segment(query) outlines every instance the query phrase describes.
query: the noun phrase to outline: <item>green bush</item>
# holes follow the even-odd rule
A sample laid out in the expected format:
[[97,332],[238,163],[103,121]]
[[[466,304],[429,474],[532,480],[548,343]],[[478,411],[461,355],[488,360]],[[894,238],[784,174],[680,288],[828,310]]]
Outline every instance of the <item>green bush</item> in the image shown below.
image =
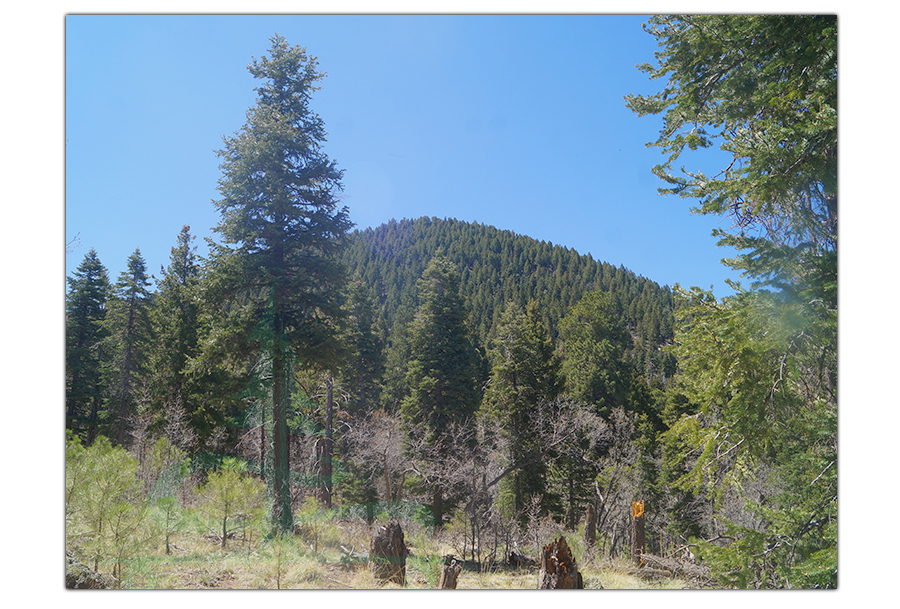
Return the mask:
[[227,456],[218,470],[210,472],[206,484],[199,489],[199,494],[203,500],[205,509],[211,517],[221,524],[221,547],[225,549],[228,536],[228,521],[240,515],[246,515],[250,518],[257,516],[263,505],[266,494],[266,488],[263,482],[246,474],[246,463]]
[[138,461],[123,448],[114,447],[105,436],[98,437],[90,447],[83,447],[77,437],[67,431],[65,505],[66,521],[66,551],[91,565],[96,572],[102,561],[113,560],[112,577],[121,582],[123,562],[144,546],[150,540],[145,525],[146,508],[142,492],[142,484],[138,476]]

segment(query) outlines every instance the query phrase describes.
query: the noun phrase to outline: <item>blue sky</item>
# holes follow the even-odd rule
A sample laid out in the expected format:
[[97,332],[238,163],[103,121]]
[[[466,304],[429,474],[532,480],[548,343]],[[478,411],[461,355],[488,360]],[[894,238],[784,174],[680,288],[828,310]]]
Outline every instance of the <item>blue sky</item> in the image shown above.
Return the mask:
[[328,74],[312,104],[328,128],[327,154],[344,170],[345,201],[358,228],[377,226],[393,218],[448,217],[487,224],[569,247],[666,285],[715,286],[717,295],[727,293],[723,278],[736,276],[718,261],[728,253],[717,246],[709,231],[724,220],[689,214],[690,200],[659,196],[650,168],[663,158],[657,149],[644,147],[658,135],[658,117],[637,118],[624,105],[625,94],[654,92],[661,83],[651,81],[634,66],[654,60],[655,40],[641,29],[645,16],[598,15],[362,16],[68,15],[65,19],[65,232],[67,240],[78,235],[81,246],[65,257],[68,276],[93,247],[115,281],[136,247],[158,277],[183,224],[189,224],[201,247],[219,218],[210,200],[217,198],[218,158],[223,136],[239,130],[256,95],[247,62],[265,54],[276,32],[318,58],[320,70]]

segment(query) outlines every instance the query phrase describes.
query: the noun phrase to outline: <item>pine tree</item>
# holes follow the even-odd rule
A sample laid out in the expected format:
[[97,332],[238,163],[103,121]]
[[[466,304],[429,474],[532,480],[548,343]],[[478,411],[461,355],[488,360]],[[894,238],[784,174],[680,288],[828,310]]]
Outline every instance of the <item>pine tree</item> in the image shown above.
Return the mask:
[[222,301],[245,313],[244,339],[263,352],[271,370],[270,389],[273,431],[273,524],[281,531],[289,531],[292,525],[286,419],[290,401],[294,365],[329,364],[336,356],[334,320],[340,317],[345,274],[338,258],[350,223],[347,209],[337,207],[342,173],[321,149],[326,137],[323,120],[310,109],[311,98],[324,74],[318,72],[318,62],[299,46],[290,47],[282,36],[271,38],[270,56],[252,60],[247,69],[259,80],[257,104],[248,111],[246,124],[233,136],[224,138],[224,147],[219,153],[223,175],[219,182],[220,199],[214,203],[223,216],[216,230],[225,241],[210,252],[215,273],[214,288]]
[[146,264],[138,249],[128,258],[126,270],[122,272],[114,287],[105,324],[108,330],[109,357],[103,365],[107,388],[107,423],[111,437],[117,445],[127,447],[130,443],[128,432],[138,412],[138,402],[145,387],[149,352],[152,339],[152,330],[149,316],[152,295],[149,289],[151,283],[146,270]]
[[[438,253],[428,265],[419,283],[419,306],[410,334],[411,360],[409,364],[408,378],[411,393],[401,404],[401,414],[407,436],[414,437],[422,442],[417,458],[439,459],[449,450],[450,439],[446,434],[452,425],[470,422],[481,401],[481,386],[479,354],[470,337],[466,322],[467,313],[459,291],[459,273],[442,253]],[[443,516],[443,488],[435,488],[433,505],[436,521],[440,526]]]
[[381,384],[385,368],[384,344],[377,331],[375,313],[372,301],[362,281],[358,279],[351,283],[347,304],[347,334],[345,338],[349,352],[348,360],[344,370],[345,381],[351,392],[351,398],[348,407],[351,413],[364,414],[379,404]]
[[101,263],[95,249],[90,249],[72,277],[67,277],[68,290],[66,296],[66,429],[76,433],[88,447],[96,437],[99,412],[102,400],[102,386],[101,366],[104,360],[104,341],[106,330],[103,324],[105,317],[110,288],[107,270]]
[[[192,431],[191,437],[207,437],[221,417],[201,403],[194,381],[189,373],[189,363],[200,354],[200,334],[201,312],[200,289],[201,271],[189,225],[184,225],[177,238],[177,245],[171,249],[169,266],[161,271],[161,279],[158,284],[151,316],[156,339],[151,354],[154,399],[157,408],[155,424],[161,425],[174,415],[180,403]],[[179,438],[169,438],[174,443],[179,444]]]
[[631,347],[632,339],[616,313],[612,300],[606,293],[596,291],[586,295],[572,308],[560,322],[560,336],[563,346],[564,358],[562,368],[566,381],[566,392],[576,401],[594,404],[601,416],[608,416],[613,407],[630,407],[627,400],[633,380],[632,370],[625,360],[626,351]]
[[[837,580],[837,19],[834,15],[655,16],[646,29],[659,40],[658,66],[642,66],[651,78],[668,77],[663,90],[651,96],[628,96],[628,106],[638,114],[664,114],[665,127],[656,143],[669,157],[652,171],[670,185],[661,191],[697,199],[696,212],[729,217],[734,229],[713,231],[722,244],[738,249],[738,256],[725,262],[751,280],[751,290],[733,283],[736,295],[721,299],[697,287],[680,293],[686,305],[680,310],[674,351],[681,372],[676,385],[685,405],[664,413],[671,426],[663,437],[667,469],[684,472],[674,483],[685,491],[720,499],[728,489],[749,506],[754,527],[734,523],[734,511],[725,520],[730,546],[701,545],[700,551],[730,585],[835,587]],[[671,168],[694,150],[717,145],[729,156],[724,169],[713,177],[697,172],[674,173]],[[757,497],[742,497],[741,486],[764,475],[771,487]]]
[[536,304],[532,301],[524,311],[510,303],[505,309],[489,352],[492,363],[491,375],[484,398],[484,411],[496,421],[509,445],[507,457],[509,466],[520,466],[504,482],[504,489],[511,494],[513,513],[523,520],[532,495],[545,495],[546,489],[547,463],[538,457],[544,449],[540,444],[535,429],[538,410],[556,398],[562,389],[562,378],[559,373],[560,365],[545,327],[537,312]]

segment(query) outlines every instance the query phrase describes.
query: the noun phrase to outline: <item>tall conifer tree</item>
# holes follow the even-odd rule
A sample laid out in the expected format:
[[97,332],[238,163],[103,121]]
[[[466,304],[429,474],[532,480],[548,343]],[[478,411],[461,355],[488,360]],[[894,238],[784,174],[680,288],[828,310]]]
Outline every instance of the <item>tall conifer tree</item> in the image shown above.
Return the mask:
[[[652,95],[627,97],[628,106],[638,114],[663,114],[664,126],[655,144],[669,155],[652,171],[670,186],[660,191],[697,199],[696,212],[729,217],[733,230],[715,230],[721,244],[735,247],[740,255],[725,262],[751,280],[750,290],[733,283],[736,295],[720,299],[698,288],[682,293],[688,305],[680,310],[675,350],[682,373],[678,382],[687,402],[697,404],[696,412],[673,421],[663,438],[668,450],[666,466],[685,473],[674,482],[686,490],[721,497],[726,489],[739,491],[746,477],[763,477],[778,490],[745,499],[758,524],[743,526],[724,518],[732,542],[728,548],[702,543],[700,549],[731,586],[834,587],[837,583],[837,179],[838,140],[837,121],[838,18],[834,15],[673,15],[653,17],[645,29],[659,41],[658,65],[640,67],[653,78],[667,78],[662,90]],[[721,171],[711,176],[699,171],[674,171],[694,149],[717,146],[728,155]]]
[[[210,411],[197,397],[189,370],[190,361],[200,354],[200,301],[199,294],[201,271],[189,226],[184,225],[177,238],[177,245],[171,249],[169,267],[162,269],[151,317],[156,335],[151,357],[154,397],[158,407],[157,425],[167,421],[174,429],[178,422],[167,420],[175,416],[185,416],[192,430],[186,436],[202,438],[210,433],[215,423],[220,422],[217,414]],[[169,438],[173,443],[181,444],[184,438]],[[184,445],[179,448],[188,449],[192,447]]]
[[547,331],[538,313],[536,304],[532,301],[524,311],[510,303],[505,309],[489,352],[492,362],[491,376],[485,396],[485,409],[498,423],[509,444],[508,460],[510,466],[521,465],[506,481],[505,485],[512,495],[512,509],[521,519],[532,495],[546,493],[546,465],[542,459],[533,459],[545,449],[538,444],[535,426],[538,410],[557,397],[562,389],[560,365]]
[[[418,284],[419,306],[411,331],[410,344],[412,357],[407,375],[411,392],[401,404],[402,419],[407,432],[421,441],[422,453],[413,456],[439,459],[449,446],[450,440],[445,434],[453,423],[463,424],[473,416],[481,401],[481,383],[478,351],[472,341],[466,324],[467,312],[459,290],[459,277],[455,267],[439,252],[430,262]],[[433,508],[438,526],[442,521],[444,488],[433,488]]]
[[72,276],[67,278],[68,290],[66,296],[66,428],[76,433],[87,445],[91,444],[96,434],[98,415],[102,399],[101,364],[103,360],[103,342],[106,332],[103,325],[110,288],[107,270],[100,261],[95,250],[91,249]]
[[374,307],[362,281],[358,279],[351,284],[346,307],[348,320],[346,335],[345,339],[349,350],[348,359],[343,372],[350,395],[349,408],[353,414],[366,414],[378,404],[385,365],[384,345],[377,331]]
[[111,439],[120,446],[126,446],[129,442],[128,431],[137,412],[137,404],[146,376],[152,333],[149,315],[151,302],[150,282],[146,269],[146,264],[138,249],[128,258],[126,270],[122,272],[114,287],[105,324],[108,329],[109,356],[104,366],[108,396],[107,409],[107,423]]
[[335,353],[333,320],[341,315],[341,292],[346,278],[338,257],[351,224],[346,207],[338,207],[342,173],[321,149],[326,137],[324,122],[310,107],[311,98],[324,74],[319,72],[317,60],[299,46],[291,47],[282,36],[273,36],[268,56],[253,60],[247,68],[259,80],[257,103],[247,112],[247,123],[233,136],[224,138],[224,147],[220,151],[222,175],[218,187],[221,198],[214,202],[222,217],[216,229],[225,243],[213,246],[214,287],[222,302],[241,309],[252,326],[243,326],[244,338],[262,352],[272,373],[266,382],[270,389],[273,428],[272,487],[274,497],[273,524],[281,531],[289,531],[292,525],[286,419],[296,364],[326,363]]
[[631,347],[632,338],[617,315],[611,299],[605,292],[595,291],[584,296],[562,319],[559,325],[564,354],[563,370],[569,395],[577,401],[593,404],[602,416],[607,416],[613,407],[628,407],[627,398],[633,378],[632,370],[625,361],[625,353]]

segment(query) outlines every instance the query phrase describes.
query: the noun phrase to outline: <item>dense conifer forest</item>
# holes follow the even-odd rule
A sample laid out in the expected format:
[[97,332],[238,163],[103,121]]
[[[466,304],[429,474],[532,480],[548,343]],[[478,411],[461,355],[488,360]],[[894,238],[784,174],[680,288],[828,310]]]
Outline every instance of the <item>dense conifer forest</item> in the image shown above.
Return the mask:
[[482,224],[461,222],[453,219],[420,218],[391,221],[376,228],[353,232],[345,258],[349,273],[369,289],[371,297],[379,308],[379,326],[385,334],[397,322],[408,321],[417,303],[416,284],[435,252],[442,252],[460,273],[460,287],[469,311],[469,323],[481,343],[486,345],[507,304],[523,308],[532,301],[553,338],[557,338],[559,322],[570,308],[589,292],[600,290],[610,295],[617,315],[632,334],[633,344],[628,351],[628,358],[648,376],[668,377],[673,373],[673,359],[660,348],[671,343],[674,333],[674,297],[671,289],[634,274],[626,268],[595,260],[563,245],[556,245]]
[[[224,139],[217,209],[222,215],[207,257],[198,256],[190,226],[174,236],[169,264],[152,278],[138,249],[114,280],[92,248],[66,283],[65,495],[67,584],[155,587],[143,570],[201,539],[221,552],[261,552],[275,561],[276,574],[261,585],[282,587],[283,557],[339,552],[341,566],[354,569],[366,560],[343,535],[352,527],[375,527],[394,519],[429,547],[436,566],[448,552],[486,572],[538,555],[551,538],[566,536],[588,565],[621,559],[647,573],[648,565],[677,564],[696,587],[815,588],[837,586],[837,331],[836,20],[832,17],[654,17],[646,29],[661,41],[660,66],[642,66],[653,78],[672,74],[662,93],[625,99],[635,114],[664,114],[667,128],[655,143],[671,155],[653,171],[671,187],[666,192],[697,198],[697,212],[732,218],[736,230],[716,233],[739,253],[729,264],[750,282],[723,299],[701,289],[665,286],[574,250],[482,224],[435,218],[390,220],[375,228],[351,231],[348,208],[339,206],[342,173],[324,152],[324,124],[307,106],[321,76],[307,51],[275,35],[268,55],[249,64],[260,95],[240,132]],[[719,142],[739,160],[715,177],[674,172],[672,165],[682,152]],[[632,529],[638,504],[647,538],[638,546]]]

